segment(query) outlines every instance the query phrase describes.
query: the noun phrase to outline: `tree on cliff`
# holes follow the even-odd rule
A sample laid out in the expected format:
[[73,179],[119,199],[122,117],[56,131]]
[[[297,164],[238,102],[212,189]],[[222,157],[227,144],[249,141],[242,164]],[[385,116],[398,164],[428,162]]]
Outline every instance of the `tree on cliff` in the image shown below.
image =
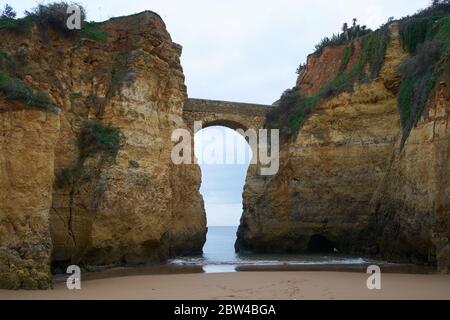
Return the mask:
[[343,25],[342,30],[343,33],[347,40],[349,40],[348,29],[348,25],[346,21]]
[[16,13],[12,7],[10,5],[6,4],[3,10],[1,11],[0,16],[1,19],[15,19],[16,15]]

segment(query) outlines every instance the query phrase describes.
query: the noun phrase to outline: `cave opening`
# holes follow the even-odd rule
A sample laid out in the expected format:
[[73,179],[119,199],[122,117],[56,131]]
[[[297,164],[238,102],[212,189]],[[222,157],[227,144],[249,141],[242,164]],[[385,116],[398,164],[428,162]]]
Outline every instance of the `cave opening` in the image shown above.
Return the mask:
[[307,253],[312,254],[334,253],[335,251],[335,247],[332,241],[329,240],[329,239],[322,235],[318,234],[317,234],[310,237],[307,248]]

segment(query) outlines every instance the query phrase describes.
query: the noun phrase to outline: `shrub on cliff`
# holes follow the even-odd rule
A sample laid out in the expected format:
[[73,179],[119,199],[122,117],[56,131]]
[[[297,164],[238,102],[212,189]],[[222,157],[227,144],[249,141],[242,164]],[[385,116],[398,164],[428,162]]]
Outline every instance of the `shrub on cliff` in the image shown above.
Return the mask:
[[447,50],[442,42],[436,40],[428,41],[418,46],[416,54],[406,59],[400,66],[400,71],[403,75],[403,79],[400,88],[398,96],[398,106],[400,114],[403,133],[402,148],[411,130],[419,120],[424,110],[429,99],[430,94],[435,86],[437,77],[442,73],[443,68],[450,63],[449,59],[446,55]]
[[399,21],[399,26],[400,36],[404,49],[409,53],[414,54],[416,51],[418,46],[426,41],[430,41],[436,38],[442,41],[448,46],[450,46],[450,25],[449,21],[450,17],[450,0],[436,0],[427,8],[420,11],[414,16],[404,18]]
[[342,45],[349,43],[358,38],[373,32],[365,26],[362,26],[356,23],[358,19],[354,18],[353,20],[353,24],[350,28],[345,22],[340,33],[334,34],[330,37],[326,37],[321,40],[315,47],[314,55],[320,55],[326,47],[334,47]]
[[106,126],[98,122],[87,122],[81,130],[80,136],[78,141],[78,145],[80,150],[80,157],[83,158],[101,152],[109,156],[115,157],[120,147],[120,134],[118,129],[114,127],[110,126]]
[[12,7],[9,5],[7,3],[2,11],[0,11],[0,19],[15,19],[16,17],[16,13]]
[[414,16],[415,17],[436,16],[441,16],[446,15],[450,13],[450,0],[432,0],[430,6],[426,8],[417,12]]
[[10,12],[7,13],[3,12],[0,16],[0,29],[3,29],[18,33],[23,33],[27,32],[31,29],[32,23],[32,18],[28,17],[17,19],[15,19],[15,15]]
[[41,91],[37,90],[33,90],[27,86],[24,82],[19,79],[15,77],[12,77],[4,73],[0,73],[0,92],[2,93],[9,99],[21,101],[30,106],[41,108],[47,110],[55,110],[56,106],[51,102],[47,94]]
[[[39,27],[41,31],[45,33],[48,27],[52,27],[61,32],[65,34],[71,34],[76,32],[78,30],[71,30],[67,28],[67,20],[69,16],[67,12],[68,6],[73,5],[66,2],[56,2],[43,5],[45,4],[40,4],[36,7],[30,11],[25,12],[26,16],[33,18]],[[81,14],[81,23],[84,24],[86,17],[86,11],[81,5],[73,3],[80,8]]]
[[290,136],[292,132],[292,128],[289,127],[290,117],[296,112],[298,105],[298,101],[300,100],[300,96],[298,88],[294,87],[295,88],[288,89],[282,94],[278,102],[278,106],[272,109],[268,114],[266,120],[266,127],[271,128],[275,128],[280,130],[280,134],[282,139]]
[[415,18],[407,19],[400,21],[399,26],[399,30],[402,44],[405,50],[409,53],[414,54],[418,46],[423,43],[428,39],[432,39],[437,31],[434,24],[436,19],[434,18],[425,17],[423,18]]
[[121,137],[118,129],[112,126],[104,125],[97,121],[90,121],[85,123],[81,129],[78,139],[79,158],[75,164],[64,168],[56,175],[56,183],[57,187],[62,188],[69,186],[73,187],[79,182],[83,180],[88,180],[93,177],[87,175],[84,166],[85,160],[89,157],[97,154],[101,155],[102,160],[114,160],[120,148]]
[[265,126],[269,128],[280,129],[280,136],[282,140],[286,140],[296,132],[301,127],[313,108],[322,97],[323,93],[318,94],[310,97],[306,97],[302,95],[298,88],[294,87],[285,91],[280,98],[277,107],[272,109],[268,115]]
[[435,86],[437,78],[447,69],[450,63],[450,59],[448,55],[450,48],[450,0],[445,1],[434,1],[430,7],[420,12],[415,16],[403,19],[399,22],[400,38],[404,49],[411,54],[400,66],[399,71],[403,76],[398,97],[398,108],[400,113],[403,130],[402,148],[412,128],[416,125],[422,115],[430,96]]

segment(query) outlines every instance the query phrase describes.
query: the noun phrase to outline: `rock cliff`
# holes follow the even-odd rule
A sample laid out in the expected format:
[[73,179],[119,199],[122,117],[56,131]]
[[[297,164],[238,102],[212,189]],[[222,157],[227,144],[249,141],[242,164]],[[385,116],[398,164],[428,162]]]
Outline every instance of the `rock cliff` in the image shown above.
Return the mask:
[[0,102],[0,203],[0,287],[11,289],[20,287],[28,289],[37,288],[47,288],[51,285],[50,268],[50,258],[52,250],[52,243],[49,228],[49,214],[52,201],[55,149],[59,135],[60,119],[58,115],[36,110],[25,109],[2,98]]
[[[412,130],[403,149],[401,143],[403,133],[397,103],[400,79],[398,67],[407,55],[400,42],[397,24],[391,24],[389,28],[389,40],[385,53],[383,66],[378,76],[368,81],[355,83],[353,89],[322,99],[306,119],[301,129],[282,146],[279,174],[272,177],[258,176],[256,166],[250,167],[244,192],[244,210],[236,244],[237,251],[270,252],[330,252],[337,251],[379,257],[393,261],[412,261],[418,263],[438,263],[443,271],[449,266],[450,171],[449,84],[449,69],[442,77],[420,120]],[[339,75],[345,45],[326,49],[320,55],[311,55],[297,82],[297,88],[308,96],[314,95],[327,83]],[[355,63],[361,50],[357,41],[349,64]]]
[[[81,31],[69,34],[54,27],[44,28],[31,19],[8,21],[0,26],[0,215],[0,288],[51,288],[51,269],[62,272],[69,263],[87,267],[130,265],[158,262],[172,256],[201,253],[206,236],[206,214],[199,190],[201,177],[199,166],[175,166],[170,159],[173,143],[170,138],[174,129],[189,128],[183,119],[183,109],[187,96],[180,59],[181,47],[172,41],[161,18],[155,13],[147,11],[133,16],[116,18],[102,23],[87,23]],[[389,260],[436,264],[444,272],[450,265],[450,127],[450,71],[447,58],[424,110],[404,110],[399,104],[405,78],[399,67],[408,57],[397,23],[391,23],[383,29],[347,44],[328,47],[309,57],[306,67],[301,70],[294,93],[302,108],[289,123],[295,126],[285,131],[293,133],[282,145],[279,173],[271,177],[259,177],[257,165],[250,167],[244,192],[244,210],[236,244],[237,251],[270,252],[341,252],[381,257]],[[434,28],[430,34],[448,41],[449,18],[438,21],[433,17],[425,27]],[[219,113],[214,111],[210,122],[218,121]],[[253,117],[259,127],[262,117]],[[435,30],[443,22],[447,29]],[[414,112],[420,112],[422,116],[414,120]]]
[[1,147],[0,156],[1,161],[0,184],[1,191],[0,218],[0,286],[12,288],[44,288],[50,285],[49,266],[52,262],[54,269],[68,264],[97,265],[138,264],[160,261],[174,255],[201,252],[206,236],[206,220],[203,203],[199,190],[201,175],[197,166],[175,167],[170,158],[173,143],[170,138],[173,130],[186,127],[182,118],[183,105],[187,96],[180,59],[181,47],[172,41],[161,18],[153,12],[145,12],[131,17],[116,18],[100,24],[90,24],[88,29],[76,35],[64,35],[51,28],[44,35],[35,24],[26,34],[1,30],[2,52],[7,65],[21,65],[14,75],[29,87],[47,94],[59,111],[39,110],[22,102],[0,96]]

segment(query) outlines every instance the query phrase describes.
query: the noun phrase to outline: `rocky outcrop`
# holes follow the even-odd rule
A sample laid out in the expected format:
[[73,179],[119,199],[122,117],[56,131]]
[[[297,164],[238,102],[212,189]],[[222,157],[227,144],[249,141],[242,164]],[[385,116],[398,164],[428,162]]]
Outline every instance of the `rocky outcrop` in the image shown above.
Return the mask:
[[[352,92],[346,92],[324,100],[315,108],[297,135],[282,147],[279,173],[272,177],[262,177],[256,174],[258,168],[252,167],[249,171],[244,193],[244,211],[235,248],[239,251],[268,252],[333,252],[336,248],[341,252],[383,257],[390,260],[439,263],[444,270],[448,266],[449,198],[449,120],[448,82],[443,82],[418,125],[413,129],[405,147],[401,149],[402,130],[397,105],[397,95],[399,79],[396,68],[406,55],[400,45],[397,28],[392,24],[389,46],[386,53],[384,65],[379,77],[369,82],[355,85]],[[341,64],[342,48],[325,49],[321,57],[311,56],[305,70],[300,76],[297,85],[309,95],[316,93],[324,83],[335,77]]]
[[[2,222],[0,227],[15,235],[10,241],[1,236],[0,245],[12,248],[29,248],[41,257],[39,261],[48,268],[50,257],[55,267],[72,263],[87,265],[109,265],[157,262],[174,255],[201,252],[206,236],[206,220],[202,198],[199,192],[200,170],[197,166],[174,167],[170,158],[173,143],[170,138],[173,129],[186,128],[182,118],[183,105],[187,95],[180,61],[181,47],[172,41],[161,18],[153,12],[145,12],[138,15],[114,19],[95,26],[97,34],[107,35],[106,40],[90,39],[85,33],[75,36],[63,36],[56,30],[49,30],[48,43],[43,43],[39,30],[35,27],[27,36],[11,34],[1,48],[12,58],[20,47],[25,63],[21,77],[28,85],[46,92],[61,109],[60,115],[52,115],[26,107],[17,116],[9,110],[0,114],[2,123],[15,120],[8,128],[9,136],[2,135],[2,197],[1,215],[10,225]],[[84,153],[80,148],[79,137],[88,122],[120,131],[120,145],[115,156],[99,152]],[[15,140],[9,137],[30,137],[30,144],[38,139],[31,134],[39,135],[45,143],[34,145],[37,151],[22,144],[20,148],[12,149]],[[19,158],[30,160],[37,167],[31,172],[25,170],[26,164],[21,162],[12,174],[3,163],[13,163]],[[36,233],[36,238],[29,237],[25,227],[22,234],[13,225],[23,223],[30,216],[38,216],[29,228]],[[29,202],[21,188],[35,192],[37,208]],[[13,271],[11,263],[4,268],[7,274]],[[29,127],[29,118],[37,123]],[[34,177],[27,185],[26,177]],[[45,173],[36,173],[45,166]],[[13,102],[2,100],[8,106]]]
[[[340,71],[348,70],[358,61],[360,52],[360,42],[355,42],[352,46],[342,45],[334,47],[325,47],[320,54],[315,53],[308,56],[306,66],[299,75],[297,79],[297,87],[302,88],[302,92],[307,96],[311,96],[315,94],[328,83],[336,78]],[[345,65],[343,61],[344,52],[347,48],[352,51],[351,55]]]
[[378,246],[377,251],[382,252],[384,257],[393,260],[405,258],[414,262],[420,262],[427,261],[437,263],[440,270],[447,271],[450,264],[450,169],[450,127],[449,123],[450,107],[450,74],[446,74],[447,79],[442,81],[429,105],[428,109],[411,133],[403,150],[399,151],[399,144],[394,150],[386,175],[374,196],[372,203],[374,215],[373,225],[375,229],[374,241]]
[[10,289],[24,288],[29,289],[36,288],[45,289],[51,285],[50,268],[52,245],[49,229],[49,214],[52,203],[52,194],[55,148],[59,135],[60,119],[58,115],[37,110],[29,110],[18,103],[11,103],[0,97],[0,227],[0,287]]
[[238,242],[240,249],[262,252],[306,252],[312,235],[320,235],[332,241],[335,247],[343,251],[350,252],[354,251],[360,233],[367,228],[369,219],[368,204],[387,170],[400,127],[395,97],[385,89],[382,82],[356,87],[353,94],[343,94],[320,105],[306,123],[295,140],[282,148],[279,173],[274,177],[262,178],[258,175],[249,174],[244,194],[244,214],[239,233]]

